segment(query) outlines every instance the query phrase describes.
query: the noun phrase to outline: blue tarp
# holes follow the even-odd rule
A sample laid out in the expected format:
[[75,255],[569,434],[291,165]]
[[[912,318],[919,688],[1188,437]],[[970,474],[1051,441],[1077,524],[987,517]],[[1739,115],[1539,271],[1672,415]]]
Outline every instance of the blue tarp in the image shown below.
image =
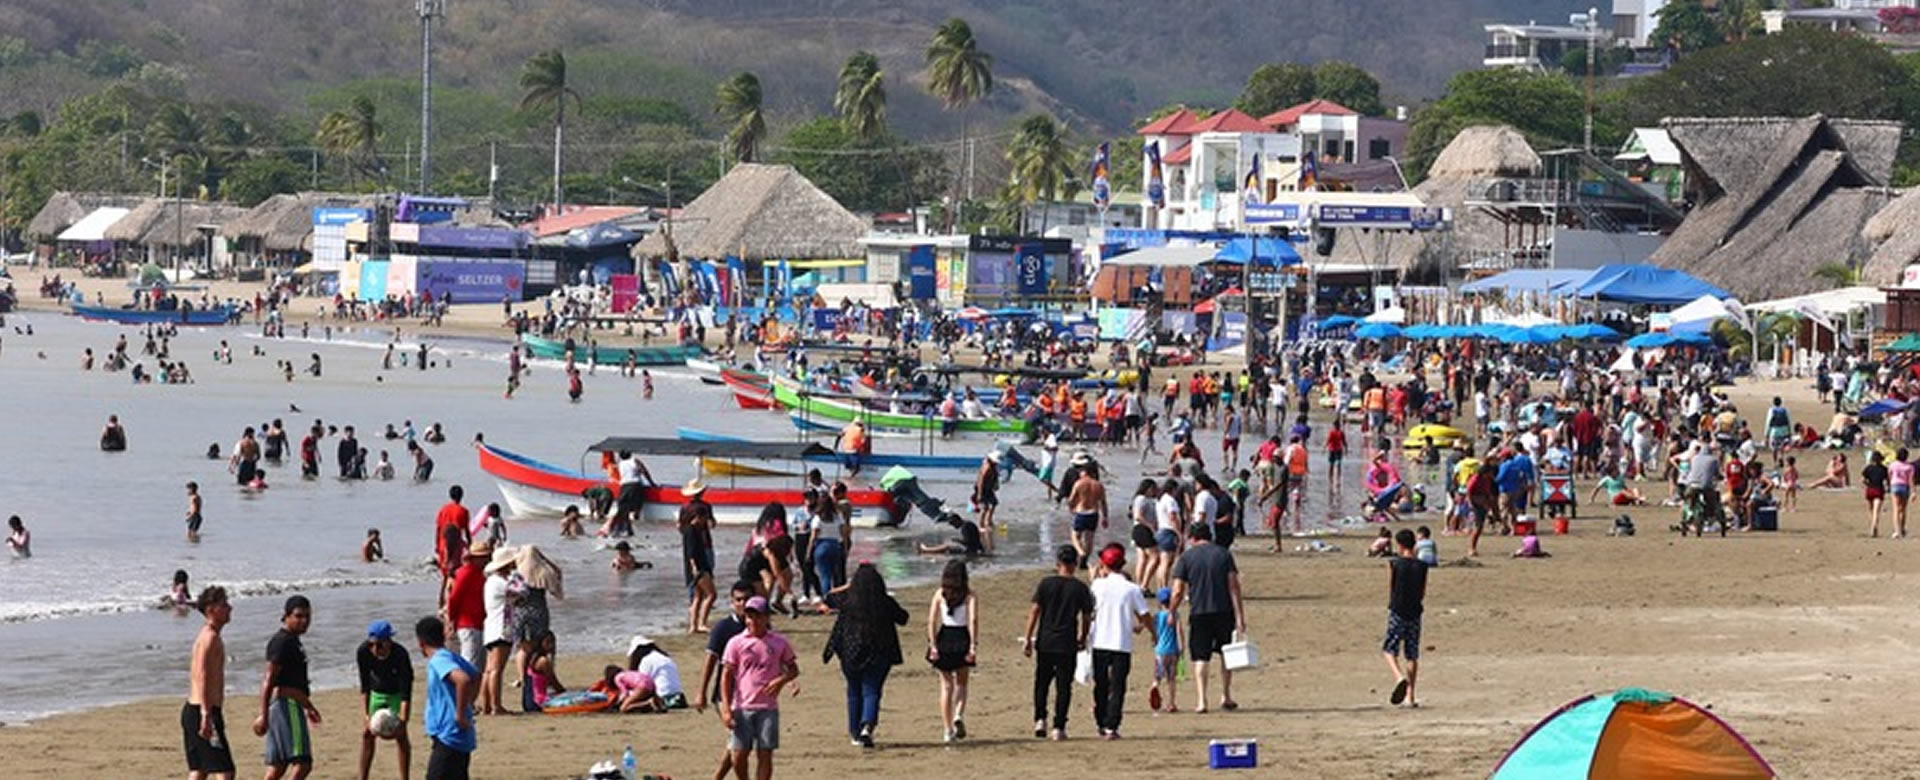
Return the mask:
[[1244,264],[1251,258],[1255,267],[1292,265],[1302,263],[1301,258],[1287,240],[1276,237],[1263,237],[1257,240],[1243,237],[1232,239],[1222,246],[1214,257],[1214,261]]
[[1572,270],[1552,269],[1515,269],[1463,284],[1458,291],[1462,293],[1482,293],[1494,291],[1505,291],[1509,293],[1540,293],[1569,294],[1590,278],[1595,272],[1589,269]]
[[1712,344],[1712,337],[1702,332],[1658,332],[1641,334],[1625,341],[1627,346],[1637,348],[1656,348],[1676,345],[1703,346]]
[[1645,265],[1622,264],[1604,266],[1592,272],[1592,276],[1572,293],[1579,297],[1631,303],[1662,305],[1681,305],[1707,295],[1723,299],[1730,296],[1726,291],[1681,271]]
[[1318,324],[1318,328],[1324,331],[1354,326],[1362,322],[1362,318],[1351,315],[1338,314],[1327,317]]
[[1402,329],[1390,323],[1365,323],[1355,330],[1354,335],[1358,339],[1380,340],[1402,336]]

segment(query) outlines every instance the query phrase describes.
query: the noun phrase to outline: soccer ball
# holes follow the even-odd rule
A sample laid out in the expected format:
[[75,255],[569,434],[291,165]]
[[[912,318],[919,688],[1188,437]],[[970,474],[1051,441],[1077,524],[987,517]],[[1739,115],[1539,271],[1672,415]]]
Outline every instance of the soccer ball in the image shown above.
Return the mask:
[[398,734],[404,724],[401,720],[392,710],[382,708],[377,710],[369,717],[368,730],[377,736],[384,738],[390,738]]

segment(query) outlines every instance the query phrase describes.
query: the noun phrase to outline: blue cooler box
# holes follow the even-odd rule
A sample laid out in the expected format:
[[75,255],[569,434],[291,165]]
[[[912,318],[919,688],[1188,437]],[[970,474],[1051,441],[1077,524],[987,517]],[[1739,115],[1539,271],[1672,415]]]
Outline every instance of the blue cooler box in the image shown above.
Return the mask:
[[1254,768],[1258,766],[1257,741],[1252,739],[1236,739],[1232,740],[1212,740],[1209,744],[1209,769],[1233,769]]
[[1779,510],[1777,504],[1767,504],[1755,508],[1752,517],[1752,529],[1756,531],[1777,531]]

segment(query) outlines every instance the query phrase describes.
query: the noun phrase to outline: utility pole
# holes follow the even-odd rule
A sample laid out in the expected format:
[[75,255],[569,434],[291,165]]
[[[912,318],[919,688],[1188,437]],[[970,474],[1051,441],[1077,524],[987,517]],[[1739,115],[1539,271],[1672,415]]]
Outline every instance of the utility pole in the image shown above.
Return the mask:
[[418,188],[421,195],[431,192],[430,150],[432,133],[432,26],[434,17],[445,17],[446,0],[416,0],[416,10],[421,20],[422,42],[422,79],[421,140]]
[[497,142],[489,142],[489,167],[488,190],[488,199],[491,201],[495,199],[496,185],[498,177],[497,154]]
[[319,169],[318,152],[317,148],[310,149],[311,161],[311,175],[310,188],[314,190],[318,190],[318,173]]
[[1599,21],[1597,8],[1590,7],[1584,17],[1578,14],[1574,15],[1575,21],[1585,27],[1587,34],[1586,58],[1585,111],[1583,133],[1583,151],[1590,153],[1594,150],[1592,138],[1596,59],[1596,48],[1598,39]]

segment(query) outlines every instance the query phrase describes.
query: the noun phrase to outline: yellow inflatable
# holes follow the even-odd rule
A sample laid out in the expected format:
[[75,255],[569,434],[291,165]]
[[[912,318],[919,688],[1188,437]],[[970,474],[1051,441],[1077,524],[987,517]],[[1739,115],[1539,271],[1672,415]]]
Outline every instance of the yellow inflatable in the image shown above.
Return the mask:
[[1450,426],[1434,424],[1420,424],[1410,429],[1403,442],[1403,447],[1407,449],[1419,449],[1424,447],[1427,439],[1431,438],[1436,448],[1449,448],[1464,440],[1470,441],[1469,433]]

